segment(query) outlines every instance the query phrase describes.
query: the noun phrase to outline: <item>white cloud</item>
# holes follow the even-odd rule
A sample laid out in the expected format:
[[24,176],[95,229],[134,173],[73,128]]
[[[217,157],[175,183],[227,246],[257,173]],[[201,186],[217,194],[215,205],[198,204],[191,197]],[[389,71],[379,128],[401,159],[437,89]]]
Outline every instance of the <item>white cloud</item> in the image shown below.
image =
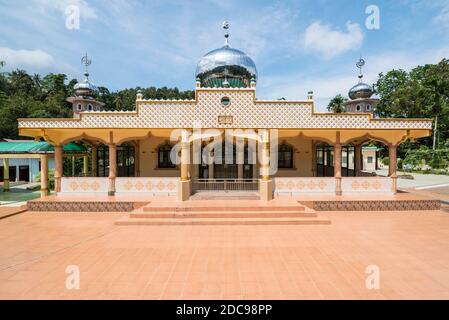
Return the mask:
[[321,53],[325,59],[330,59],[345,52],[358,49],[361,47],[364,37],[363,31],[358,23],[351,23],[349,20],[346,24],[347,32],[341,31],[337,29],[333,30],[331,26],[323,24],[318,20],[307,27],[304,38],[304,47],[306,51]]
[[[302,73],[272,77],[261,79],[258,85],[258,97],[265,99],[276,99],[284,96],[287,100],[304,100],[308,91],[310,90],[314,91],[315,111],[325,111],[329,102],[335,95],[340,94],[346,97],[350,88],[357,83],[357,72],[354,65],[341,65],[336,69],[332,70],[324,68],[317,76]],[[363,81],[369,84],[373,84],[377,81],[379,73],[385,73],[393,69],[401,69],[409,71],[419,65],[432,64],[437,63],[444,58],[449,56],[449,47],[441,47],[418,52],[404,51],[392,51],[364,57],[367,63],[364,69],[364,76]]]
[[5,61],[8,69],[19,68],[23,68],[42,69],[51,68],[54,64],[54,59],[51,55],[44,51],[39,49],[35,50],[26,50],[22,49],[16,50],[10,48],[4,47],[0,47],[0,60]]
[[433,18],[433,22],[439,26],[443,27],[444,28],[449,28],[449,4],[447,3],[445,3],[442,7],[442,8],[438,15]]
[[79,6],[80,10],[81,17],[89,19],[96,19],[97,15],[94,8],[89,5],[85,0],[33,0],[33,2],[37,8],[43,11],[51,10],[55,10],[59,11],[64,15],[67,7],[71,5]]

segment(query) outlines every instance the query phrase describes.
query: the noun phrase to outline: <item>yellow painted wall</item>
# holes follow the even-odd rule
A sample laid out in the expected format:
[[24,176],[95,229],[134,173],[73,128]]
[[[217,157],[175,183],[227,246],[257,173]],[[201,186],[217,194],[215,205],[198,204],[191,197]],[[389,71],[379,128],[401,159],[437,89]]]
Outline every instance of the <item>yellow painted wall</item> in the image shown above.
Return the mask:
[[279,144],[285,142],[293,147],[294,156],[293,169],[278,169],[278,172],[273,176],[278,177],[312,177],[312,140],[305,139],[302,137],[293,137],[291,138],[283,138],[279,139]]
[[167,169],[163,168],[157,168],[157,159],[158,155],[157,150],[158,146],[170,140],[167,138],[162,138],[153,136],[140,141],[140,176],[145,177],[179,177],[180,173],[179,168],[171,168]]
[[[293,137],[291,138],[281,138],[279,143],[285,142],[293,146],[294,150],[294,169],[278,169],[278,172],[273,176],[278,177],[312,177],[312,141],[301,137]],[[180,173],[179,168],[169,169],[161,169],[157,168],[157,150],[158,146],[165,143],[168,139],[153,136],[140,141],[140,175],[143,177],[179,177]],[[197,165],[191,165],[190,175],[196,177],[198,173]],[[257,167],[254,172],[257,173]],[[254,176],[256,179],[258,176]]]

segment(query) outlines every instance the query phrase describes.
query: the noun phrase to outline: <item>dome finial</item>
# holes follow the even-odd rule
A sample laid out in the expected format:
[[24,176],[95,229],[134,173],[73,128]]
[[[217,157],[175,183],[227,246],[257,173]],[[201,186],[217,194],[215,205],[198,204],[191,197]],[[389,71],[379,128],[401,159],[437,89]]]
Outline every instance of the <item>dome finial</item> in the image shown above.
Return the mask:
[[81,59],[81,63],[85,66],[85,70],[84,74],[85,78],[83,82],[78,82],[80,83],[75,84],[74,89],[77,96],[83,96],[90,97],[95,95],[97,90],[97,88],[90,82],[89,77],[88,66],[92,64],[92,59],[88,57],[87,52]]
[[88,66],[91,65],[92,61],[88,56],[86,51],[86,54],[82,57],[81,61],[82,63],[85,67],[85,72],[84,74],[86,78],[89,76],[88,70]]
[[224,21],[222,24],[222,28],[224,29],[225,45],[228,46],[229,46],[229,31],[228,31],[230,27],[230,25],[228,21]]
[[360,54],[360,57],[357,63],[356,62],[356,66],[359,70],[359,75],[358,77],[360,82],[362,82],[363,76],[362,69],[365,64],[365,60],[361,58],[363,57]]

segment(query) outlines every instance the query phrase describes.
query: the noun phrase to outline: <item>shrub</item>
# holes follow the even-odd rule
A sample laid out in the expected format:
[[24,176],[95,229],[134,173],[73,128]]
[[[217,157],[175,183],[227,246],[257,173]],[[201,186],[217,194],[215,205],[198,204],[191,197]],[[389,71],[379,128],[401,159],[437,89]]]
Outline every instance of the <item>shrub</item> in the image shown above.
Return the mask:
[[[54,176],[54,169],[50,169],[48,172],[48,180],[47,182],[49,190],[54,190],[55,181]],[[36,176],[36,182],[41,182],[41,172],[39,172]]]

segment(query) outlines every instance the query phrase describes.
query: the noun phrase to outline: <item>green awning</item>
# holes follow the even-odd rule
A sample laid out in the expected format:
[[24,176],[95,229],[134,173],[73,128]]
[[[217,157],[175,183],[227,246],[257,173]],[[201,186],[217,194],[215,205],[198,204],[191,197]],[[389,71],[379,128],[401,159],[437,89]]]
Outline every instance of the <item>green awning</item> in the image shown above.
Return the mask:
[[[65,145],[64,144],[63,151],[65,153],[86,153],[88,152],[88,148],[84,145],[79,144],[72,142]],[[54,150],[53,146],[51,146],[53,150]]]
[[[25,154],[48,153],[54,153],[54,148],[51,144],[47,142],[27,141],[22,141],[18,142],[0,142],[0,154]],[[64,153],[87,153],[88,149],[86,146],[72,142],[64,145],[63,150]]]

